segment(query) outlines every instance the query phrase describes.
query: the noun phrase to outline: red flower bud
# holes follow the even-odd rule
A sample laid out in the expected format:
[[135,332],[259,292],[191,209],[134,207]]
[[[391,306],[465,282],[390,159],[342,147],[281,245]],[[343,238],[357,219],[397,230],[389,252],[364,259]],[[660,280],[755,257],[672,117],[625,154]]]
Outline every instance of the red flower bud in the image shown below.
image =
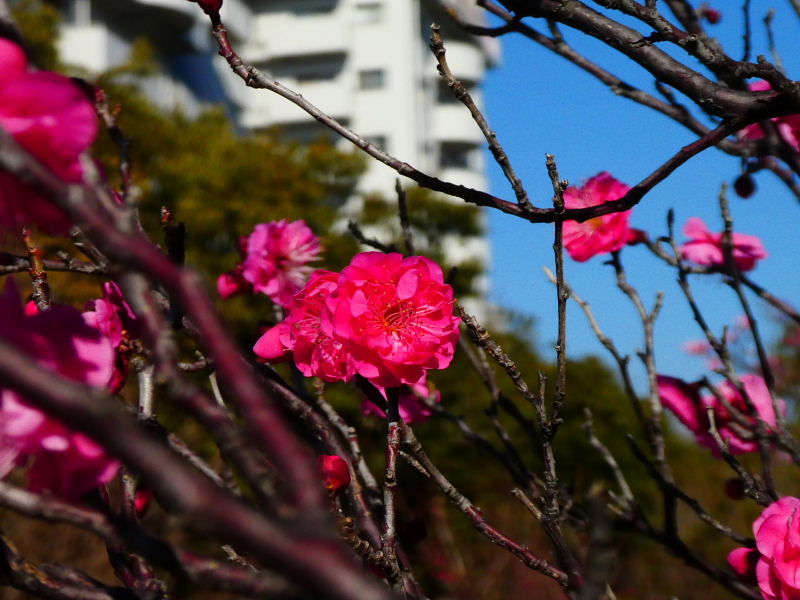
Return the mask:
[[317,458],[322,474],[324,485],[331,495],[335,495],[350,484],[351,479],[349,469],[347,464],[341,457],[334,455],[322,455]]
[[725,493],[727,497],[733,500],[742,500],[745,495],[743,482],[737,478],[733,478],[726,481],[725,486]]
[[148,510],[154,493],[148,488],[140,488],[135,492],[134,501],[134,505],[137,517],[140,519],[144,517]]
[[220,9],[222,5],[223,0],[189,0],[195,2],[200,5],[204,12],[210,16],[214,15],[218,15]]
[[708,23],[714,25],[720,22],[722,16],[720,11],[713,8],[707,7],[701,10],[701,17],[708,21]]
[[734,181],[734,189],[738,196],[745,199],[751,197],[756,190],[755,180],[748,174],[742,174]]

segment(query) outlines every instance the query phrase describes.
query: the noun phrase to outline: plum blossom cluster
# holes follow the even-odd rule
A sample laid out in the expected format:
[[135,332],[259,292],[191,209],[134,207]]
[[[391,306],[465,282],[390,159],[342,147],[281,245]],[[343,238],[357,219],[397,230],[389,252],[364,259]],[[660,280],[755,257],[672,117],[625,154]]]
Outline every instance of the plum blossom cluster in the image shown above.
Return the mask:
[[[81,181],[83,173],[79,158],[92,144],[97,132],[97,122],[93,106],[82,90],[69,79],[56,73],[29,70],[25,53],[19,46],[8,40],[0,38],[0,125],[14,137],[16,141],[57,176],[72,183]],[[0,227],[14,231],[25,225],[35,224],[50,234],[65,234],[71,224],[66,214],[37,192],[6,173],[0,173]]]
[[[688,383],[680,379],[662,375],[657,378],[659,395],[664,406],[669,410],[693,433],[698,444],[710,450],[715,457],[720,458],[719,449],[709,430],[708,408],[712,409],[715,423],[722,439],[726,442],[732,455],[758,451],[758,444],[753,435],[756,418],[749,409],[745,400],[735,386],[726,380],[715,389],[718,394],[700,395],[699,384]],[[770,393],[763,378],[757,375],[749,374],[740,378],[745,391],[758,417],[769,427],[776,427],[776,417]],[[731,409],[744,417],[745,423],[737,420]],[[779,403],[781,411],[785,412],[785,403],[781,399]]]
[[728,563],[740,578],[750,583],[757,583],[765,600],[788,600],[800,597],[800,498],[786,496],[769,505],[753,523],[753,531],[756,545],[755,549],[746,547],[736,548],[728,554]]
[[[563,243],[571,258],[579,262],[584,262],[596,255],[617,251],[627,244],[635,243],[641,239],[643,232],[629,227],[630,210],[601,216],[581,223],[574,221],[565,221],[563,225]],[[596,206],[622,198],[631,189],[627,185],[619,181],[605,171],[587,180],[582,187],[568,187],[564,193],[565,207],[569,209],[586,208]]]
[[[722,268],[725,266],[724,233],[711,233],[701,219],[694,217],[688,220],[684,228],[683,233],[689,240],[680,247],[682,258],[700,265]],[[731,236],[731,254],[736,267],[741,271],[745,272],[754,269],[758,261],[767,257],[767,253],[758,237],[734,232]]]
[[[103,449],[83,434],[71,431],[59,422],[27,404],[17,392],[0,387],[0,476],[5,476],[16,466],[30,463],[27,473],[29,488],[35,491],[47,491],[67,499],[76,499],[89,490],[113,478],[118,468],[118,462],[107,455]],[[47,311],[25,310],[13,281],[9,279],[0,298],[0,337],[34,359],[44,368],[70,380],[101,388],[109,385],[113,377],[115,353],[111,340],[93,325],[98,321],[70,306],[53,304]]]
[[307,285],[291,299],[286,319],[266,332],[255,344],[254,353],[268,361],[293,359],[296,366],[305,376],[316,376],[326,381],[347,381],[359,374],[381,389],[416,384],[424,380],[427,370],[446,368],[452,360],[459,334],[459,320],[453,313],[454,298],[452,288],[444,282],[442,270],[436,263],[423,256],[404,257],[396,253],[365,252],[357,255],[341,273],[320,270],[313,274]]
[[308,263],[318,260],[321,250],[320,240],[302,220],[290,222],[286,220],[257,224],[252,233],[239,239],[239,248],[243,261],[232,270],[219,276],[217,283],[218,294],[224,299],[246,292],[255,292],[265,294],[281,307],[288,308],[292,298],[304,285],[313,269]]

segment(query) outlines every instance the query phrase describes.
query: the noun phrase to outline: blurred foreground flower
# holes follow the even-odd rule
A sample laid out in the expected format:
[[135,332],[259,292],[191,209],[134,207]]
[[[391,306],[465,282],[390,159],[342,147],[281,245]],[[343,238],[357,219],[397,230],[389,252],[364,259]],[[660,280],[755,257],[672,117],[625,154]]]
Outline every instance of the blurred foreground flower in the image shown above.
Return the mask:
[[[8,40],[0,38],[0,124],[24,148],[57,176],[70,182],[79,182],[83,178],[79,158],[92,144],[97,132],[97,122],[93,106],[81,90],[69,79],[59,74],[43,71],[31,72],[27,70],[27,60],[21,48]],[[67,216],[47,199],[9,174],[0,172],[0,228],[17,229],[24,225],[35,224],[50,234],[66,233],[71,224]]]
[[[25,399],[14,391],[0,387],[0,476],[5,476],[15,467],[33,458],[33,463],[28,470],[29,486],[34,491],[47,491],[69,500],[76,500],[84,493],[113,478],[118,468],[118,462],[107,456],[101,447],[83,434],[71,431],[59,422],[25,403]],[[53,304],[47,311],[26,315],[12,279],[0,296],[0,337],[36,361],[43,367],[67,379],[97,387],[105,387],[111,379],[114,353],[110,342],[72,307]]]

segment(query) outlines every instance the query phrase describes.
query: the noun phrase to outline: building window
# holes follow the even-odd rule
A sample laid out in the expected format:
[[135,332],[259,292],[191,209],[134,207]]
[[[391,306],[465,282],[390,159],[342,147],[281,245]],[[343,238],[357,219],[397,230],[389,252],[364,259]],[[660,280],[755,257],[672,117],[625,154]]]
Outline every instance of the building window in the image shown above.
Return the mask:
[[448,142],[441,145],[439,158],[440,164],[440,168],[445,169],[451,168],[462,169],[469,169],[473,167],[474,160],[473,160],[475,145],[469,144]]
[[372,145],[385,152],[388,152],[388,146],[387,137],[384,135],[376,135],[372,136],[365,136],[366,141],[367,141]]
[[363,70],[358,73],[359,88],[362,90],[370,90],[381,89],[385,87],[385,71],[382,69],[371,69],[367,70]]
[[331,54],[329,55],[308,55],[301,57],[294,57],[273,61],[268,64],[263,65],[268,72],[278,79],[294,79],[300,83],[312,83],[332,80],[339,76],[343,69],[345,58],[344,54]]
[[357,24],[374,24],[379,22],[382,20],[383,12],[383,4],[379,2],[363,2],[356,5],[356,14],[355,19]]

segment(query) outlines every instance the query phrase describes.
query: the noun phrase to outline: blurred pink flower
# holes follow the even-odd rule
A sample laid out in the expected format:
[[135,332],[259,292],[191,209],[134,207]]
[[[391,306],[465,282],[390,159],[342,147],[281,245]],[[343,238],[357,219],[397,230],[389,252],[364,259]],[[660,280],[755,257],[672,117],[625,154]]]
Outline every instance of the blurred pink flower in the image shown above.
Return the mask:
[[800,499],[794,497],[786,496],[769,505],[753,523],[753,530],[757,549],[745,548],[737,548],[728,554],[728,562],[736,573],[744,579],[751,579],[754,571],[756,581],[765,600],[790,600],[800,598]]
[[683,350],[688,354],[693,355],[697,355],[701,356],[707,354],[711,349],[710,344],[705,340],[691,340],[683,343]]
[[235,269],[221,274],[217,279],[216,285],[219,296],[224,300],[231,298],[242,293],[251,292],[254,287],[242,277],[242,265],[238,265]]
[[102,287],[104,297],[87,302],[83,316],[85,321],[94,327],[110,341],[112,346],[115,350],[115,359],[113,373],[107,388],[113,393],[118,392],[124,384],[127,377],[130,350],[129,342],[139,337],[139,324],[136,316],[125,300],[119,287],[113,282],[106,282]]
[[[724,267],[725,259],[723,248],[723,233],[711,233],[702,220],[696,217],[691,217],[684,228],[684,235],[690,239],[680,247],[683,259],[702,265]],[[750,271],[755,267],[757,261],[766,258],[767,254],[759,238],[749,235],[732,233],[732,251],[733,259],[738,269],[742,271]]]
[[[657,379],[659,395],[664,406],[674,414],[694,435],[698,444],[710,450],[715,457],[719,458],[720,454],[716,443],[708,430],[710,426],[706,408],[712,407],[716,425],[721,437],[727,444],[732,454],[739,454],[756,451],[759,447],[748,428],[736,422],[727,407],[712,394],[700,397],[698,385],[688,383],[676,378],[659,375]],[[776,421],[770,394],[762,377],[755,375],[743,375],[740,379],[748,396],[760,418],[769,426],[775,427]],[[718,392],[732,408],[743,414],[753,428],[756,423],[755,418],[750,414],[744,400],[735,387],[726,380],[717,388]],[[785,404],[781,399],[780,404],[785,412]]]
[[[630,229],[628,225],[630,210],[601,216],[581,223],[574,221],[565,221],[563,225],[563,243],[569,254],[576,261],[583,262],[596,255],[619,250],[629,242],[636,240],[640,232]],[[631,189],[605,171],[591,178],[580,188],[568,187],[564,194],[565,207],[569,209],[592,207],[621,198]]]
[[322,330],[343,343],[359,374],[378,387],[394,387],[404,384],[414,384],[422,380],[427,369],[443,369],[451,363],[459,335],[459,319],[453,313],[453,289],[444,282],[441,268],[430,259],[420,256],[404,257],[397,253],[364,252],[355,256],[339,277],[338,283],[326,301],[327,318],[322,321]]
[[293,295],[303,287],[313,269],[307,264],[318,259],[321,249],[320,241],[302,220],[291,222],[282,220],[256,225],[252,233],[239,241],[244,261],[233,270],[223,274],[218,278],[217,289],[223,299],[251,290],[265,294],[281,307],[288,308]]
[[337,286],[339,274],[318,269],[313,275],[303,290],[294,296],[288,308],[288,314],[286,319],[263,334],[254,346],[254,352],[260,357],[270,362],[278,362],[292,357],[298,369],[306,376],[317,376],[328,382],[348,380],[355,374],[354,364],[348,353],[344,349],[342,342],[334,337],[333,333],[324,331],[322,326],[326,299]]
[[[48,490],[54,494],[72,500],[100,484],[109,481],[116,472],[119,463],[105,454],[102,448],[82,434],[71,431],[59,422],[27,404],[15,391],[0,388],[0,476],[4,476],[16,465],[34,457],[34,461],[28,471],[30,488],[36,491]],[[68,379],[97,387],[106,387],[111,376],[114,353],[111,343],[74,308],[53,304],[47,311],[26,315],[13,281],[9,279],[0,298],[0,337],[34,359],[44,368]]]
[[[797,152],[800,152],[800,114],[795,114],[773,118],[769,120],[774,123],[779,135],[783,138],[783,140]],[[744,127],[738,134],[742,138],[752,140],[758,140],[765,137],[765,133],[763,127],[758,122]],[[771,86],[767,81],[761,80],[750,85],[750,91],[763,91],[772,90]]]
[[[70,182],[81,182],[82,171],[79,156],[90,147],[97,133],[97,122],[92,104],[79,87],[66,77],[46,71],[30,72],[23,52],[17,45],[5,39],[0,39],[0,125],[13,136],[15,140],[56,175]],[[63,233],[71,226],[68,217],[58,208],[38,193],[7,173],[0,173],[0,227],[14,229],[33,222],[51,235]]]
[[[424,404],[421,399],[425,399],[436,404],[441,402],[441,392],[431,389],[427,381],[427,374],[422,380],[412,385],[401,385],[398,401],[398,408],[402,420],[408,424],[426,422],[433,412]],[[362,402],[361,409],[364,415],[376,415],[386,419],[386,414],[384,410],[366,397]]]

